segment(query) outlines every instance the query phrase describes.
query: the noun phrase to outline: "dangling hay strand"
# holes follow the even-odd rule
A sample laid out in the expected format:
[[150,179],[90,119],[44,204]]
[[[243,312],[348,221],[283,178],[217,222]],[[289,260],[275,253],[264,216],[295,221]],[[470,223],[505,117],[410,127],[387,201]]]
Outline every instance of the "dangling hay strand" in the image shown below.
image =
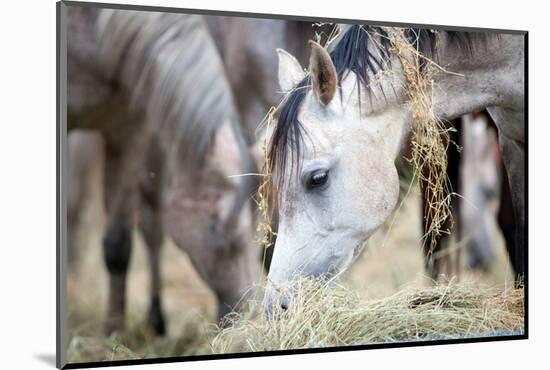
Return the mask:
[[257,227],[257,231],[260,236],[259,243],[263,246],[264,252],[262,258],[262,266],[265,266],[265,261],[267,249],[273,245],[273,241],[276,234],[272,227],[272,221],[275,210],[275,206],[276,198],[273,187],[269,151],[269,134],[272,128],[275,124],[275,114],[278,107],[271,107],[258,129],[263,131],[263,137],[261,138],[263,158],[263,167],[261,170],[261,177],[259,186],[255,197],[260,216],[260,220]]
[[247,314],[236,315],[229,319],[230,325],[219,332],[212,342],[212,352],[217,353],[250,352],[354,345],[395,342],[522,334],[524,329],[524,297],[522,289],[498,290],[482,290],[473,286],[450,284],[421,289],[406,289],[390,297],[371,301],[362,299],[354,292],[342,286],[308,279],[297,282],[297,295],[287,311],[275,310],[275,316],[279,319],[270,321]]
[[442,228],[448,218],[452,223],[451,203],[452,191],[447,174],[447,146],[452,144],[449,137],[449,132],[452,128],[446,127],[445,123],[435,116],[433,108],[433,90],[434,86],[433,73],[435,69],[443,69],[431,60],[419,53],[405,36],[403,28],[388,28],[387,31],[393,46],[393,50],[400,60],[406,79],[405,91],[406,91],[415,125],[411,141],[412,154],[409,160],[412,164],[414,171],[414,177],[425,183],[426,208],[423,215],[428,221],[424,236],[424,243],[430,235],[429,255],[431,255],[441,234],[448,234],[450,230]]

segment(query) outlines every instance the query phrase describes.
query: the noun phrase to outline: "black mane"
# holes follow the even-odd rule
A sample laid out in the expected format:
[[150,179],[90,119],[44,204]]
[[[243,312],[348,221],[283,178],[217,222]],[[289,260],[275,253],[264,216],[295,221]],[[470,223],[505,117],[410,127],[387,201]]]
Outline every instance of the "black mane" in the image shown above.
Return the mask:
[[[338,85],[349,72],[356,74],[358,82],[358,92],[360,83],[370,95],[369,80],[369,74],[374,74],[385,69],[391,58],[391,43],[387,33],[383,28],[369,25],[351,25],[340,37],[330,55],[335,67],[338,77]],[[288,94],[279,111],[278,121],[272,137],[268,155],[270,173],[274,173],[275,169],[279,169],[280,173],[284,173],[288,151],[292,156],[292,164],[296,171],[299,166],[303,129],[298,119],[298,112],[311,86],[311,79],[308,75]],[[445,31],[436,31],[428,29],[410,28],[405,31],[406,39],[423,55],[434,58],[438,33],[444,33],[447,38],[448,44],[454,45],[466,53],[471,55],[472,49],[472,36],[477,35],[484,35],[465,32]],[[277,185],[281,185],[283,176],[279,176]]]

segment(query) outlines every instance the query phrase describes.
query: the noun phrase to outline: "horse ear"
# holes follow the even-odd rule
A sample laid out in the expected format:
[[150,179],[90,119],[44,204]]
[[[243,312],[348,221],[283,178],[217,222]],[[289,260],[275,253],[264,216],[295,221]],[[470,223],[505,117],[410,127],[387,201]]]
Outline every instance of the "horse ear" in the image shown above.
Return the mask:
[[280,87],[283,92],[287,92],[293,89],[305,76],[305,72],[296,58],[286,51],[282,49],[278,48],[276,49],[278,56],[278,78]]
[[328,105],[335,95],[337,87],[337,75],[335,67],[328,52],[322,46],[315,42],[310,40],[309,43],[311,51],[310,60],[310,70],[313,88],[317,97],[321,104]]

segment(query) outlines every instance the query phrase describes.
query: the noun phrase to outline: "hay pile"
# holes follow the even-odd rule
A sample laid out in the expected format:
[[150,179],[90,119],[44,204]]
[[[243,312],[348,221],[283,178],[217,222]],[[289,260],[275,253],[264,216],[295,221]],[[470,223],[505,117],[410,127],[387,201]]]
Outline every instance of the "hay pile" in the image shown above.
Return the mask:
[[212,342],[213,353],[248,352],[355,345],[379,343],[517,334],[524,333],[524,293],[522,289],[496,290],[481,290],[472,286],[450,284],[421,289],[406,289],[390,297],[374,301],[363,300],[355,293],[346,288],[308,280],[300,283],[297,296],[287,311],[276,311],[277,320],[268,321],[248,315],[233,316],[228,327],[221,330]]

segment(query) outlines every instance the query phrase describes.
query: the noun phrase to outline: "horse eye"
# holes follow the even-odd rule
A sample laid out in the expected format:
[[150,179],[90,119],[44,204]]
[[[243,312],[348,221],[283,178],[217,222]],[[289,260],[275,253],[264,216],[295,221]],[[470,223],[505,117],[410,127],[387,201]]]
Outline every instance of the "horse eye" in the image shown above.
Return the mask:
[[326,170],[316,170],[311,173],[306,184],[308,189],[311,189],[320,187],[326,184],[328,180],[328,171]]

